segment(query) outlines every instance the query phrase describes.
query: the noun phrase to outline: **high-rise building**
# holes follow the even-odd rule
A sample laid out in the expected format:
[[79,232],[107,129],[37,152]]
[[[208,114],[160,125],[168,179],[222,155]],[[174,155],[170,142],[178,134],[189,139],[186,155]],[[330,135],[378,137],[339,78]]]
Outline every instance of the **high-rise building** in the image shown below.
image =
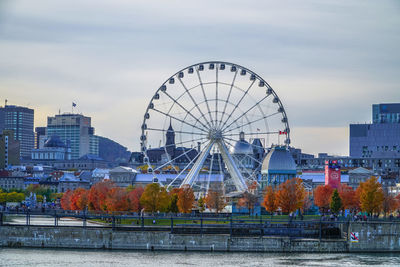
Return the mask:
[[71,159],[77,159],[87,154],[91,154],[98,155],[98,138],[94,134],[94,129],[91,125],[91,118],[84,116],[80,114],[60,114],[53,117],[48,117],[47,127],[46,131],[46,135],[50,137],[54,135],[58,136],[65,144],[71,148]]
[[372,114],[373,122],[374,124],[383,123],[400,123],[400,103],[388,103],[386,104],[374,104],[372,107]]
[[350,124],[350,157],[359,158],[400,158],[400,103],[396,104],[377,104],[372,106],[372,116],[373,124]]
[[34,124],[34,110],[29,108],[11,105],[5,105],[4,107],[0,107],[0,131],[5,130],[14,130],[14,138],[20,142],[20,156],[24,158],[30,158],[31,151],[34,147],[34,134],[33,130]]
[[13,130],[3,130],[0,134],[0,169],[2,169],[6,168],[10,165],[18,165],[20,162],[20,142],[15,140],[14,138],[14,134]]
[[46,132],[46,127],[36,127],[35,130],[35,149],[39,149],[43,148],[44,144],[48,138],[47,139]]

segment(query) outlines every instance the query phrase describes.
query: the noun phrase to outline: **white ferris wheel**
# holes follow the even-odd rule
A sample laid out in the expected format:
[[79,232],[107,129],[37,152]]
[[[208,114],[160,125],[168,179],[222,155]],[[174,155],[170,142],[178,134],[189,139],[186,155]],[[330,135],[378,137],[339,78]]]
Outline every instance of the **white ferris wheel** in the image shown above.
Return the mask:
[[164,82],[155,93],[147,107],[142,125],[141,142],[141,149],[148,172],[153,174],[155,181],[157,176],[167,172],[174,175],[169,185],[181,186],[188,184],[195,189],[207,191],[213,178],[218,177],[223,182],[232,186],[234,192],[243,192],[247,189],[248,181],[257,181],[262,163],[262,158],[257,152],[263,154],[265,149],[274,144],[289,145],[290,141],[290,130],[285,110],[278,96],[269,84],[262,78],[251,70],[236,64],[217,61],[210,61],[189,66],[175,73]]

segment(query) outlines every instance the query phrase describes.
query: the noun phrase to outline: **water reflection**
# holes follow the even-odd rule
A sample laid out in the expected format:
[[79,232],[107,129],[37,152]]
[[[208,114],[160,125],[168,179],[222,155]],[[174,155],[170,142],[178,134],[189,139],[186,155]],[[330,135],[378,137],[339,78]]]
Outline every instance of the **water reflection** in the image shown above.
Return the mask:
[[136,266],[203,266],[214,267],[237,266],[340,266],[400,266],[400,254],[316,254],[294,253],[222,253],[170,252],[120,251],[94,250],[72,250],[50,249],[16,249],[4,248],[0,250],[0,266],[100,266],[113,266],[117,265]]

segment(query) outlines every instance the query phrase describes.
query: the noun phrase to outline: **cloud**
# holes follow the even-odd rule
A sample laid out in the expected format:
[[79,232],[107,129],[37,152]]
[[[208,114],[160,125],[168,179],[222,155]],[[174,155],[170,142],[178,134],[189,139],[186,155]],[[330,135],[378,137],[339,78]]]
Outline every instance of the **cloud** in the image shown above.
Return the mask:
[[[347,132],[338,130],[334,139],[325,131],[318,130],[320,143],[309,143],[306,129],[346,129],[351,122],[362,122],[370,120],[371,104],[382,102],[399,102],[398,86],[400,79],[400,55],[397,50],[400,45],[400,6],[397,1],[256,1],[118,1],[7,1],[0,9],[0,93],[14,104],[35,106],[35,122],[37,126],[46,124],[46,117],[62,111],[69,111],[71,102],[76,101],[81,112],[91,116],[96,132],[111,138],[134,150],[138,149],[139,130],[145,109],[156,89],[172,74],[188,65],[207,60],[226,60],[246,66],[266,79],[278,93],[287,111],[293,132],[292,142],[308,151],[322,151],[347,154]],[[336,140],[337,144],[332,146],[325,140]]]

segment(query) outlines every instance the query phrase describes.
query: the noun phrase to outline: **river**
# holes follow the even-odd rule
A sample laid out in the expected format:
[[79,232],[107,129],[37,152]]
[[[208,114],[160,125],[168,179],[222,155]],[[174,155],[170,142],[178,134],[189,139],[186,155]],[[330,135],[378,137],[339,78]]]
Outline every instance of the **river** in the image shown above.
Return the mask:
[[112,266],[158,266],[206,266],[210,267],[237,266],[294,266],[298,265],[307,266],[394,266],[400,266],[400,254],[333,254],[279,253],[245,253],[173,252],[122,251],[86,250],[39,249],[30,249],[22,248],[18,249],[6,248],[0,248],[0,266]]

